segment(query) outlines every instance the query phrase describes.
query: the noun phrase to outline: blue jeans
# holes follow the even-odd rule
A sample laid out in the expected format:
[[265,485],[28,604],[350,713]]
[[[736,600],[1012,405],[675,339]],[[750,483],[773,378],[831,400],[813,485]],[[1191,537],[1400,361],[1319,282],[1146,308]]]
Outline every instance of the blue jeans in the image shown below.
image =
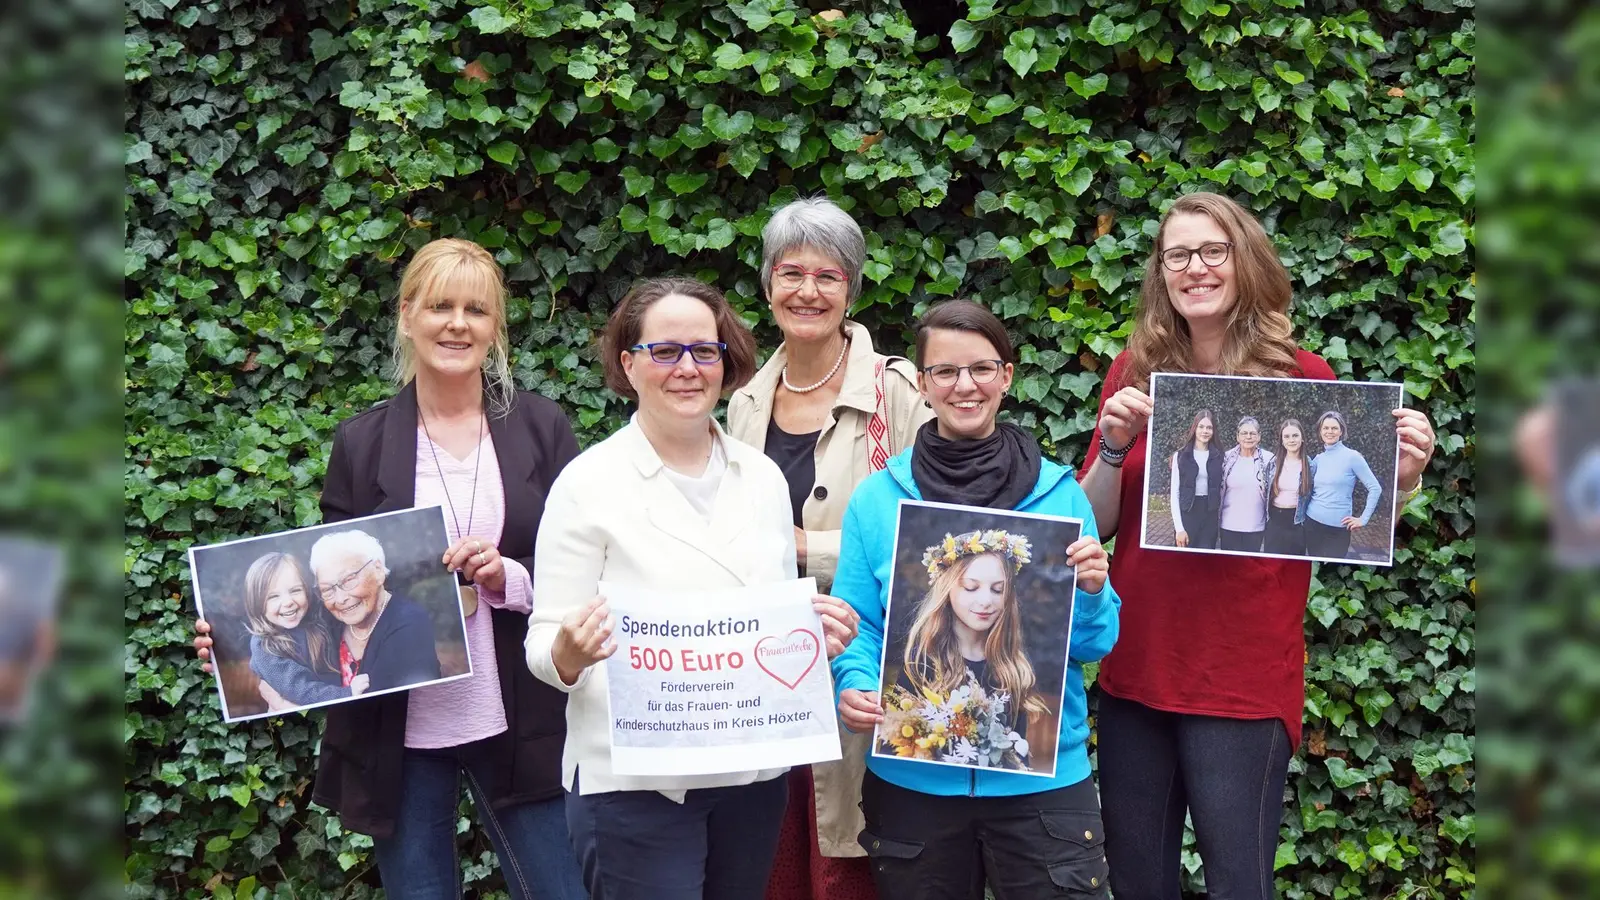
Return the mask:
[[436,750],[406,750],[403,762],[399,809],[394,836],[373,842],[385,895],[392,900],[455,900],[462,895],[461,873],[456,843],[456,829],[462,774],[466,777],[478,816],[492,844],[513,900],[581,900],[586,897],[566,829],[562,797],[493,810],[469,764],[451,748]]
[[1284,790],[1292,751],[1284,725],[1277,719],[1246,720],[1166,712],[1100,692],[1097,722],[1099,777],[1111,883],[1115,900],[1180,900],[1180,855],[1186,811],[1192,819],[1209,900],[1271,900],[1276,897],[1273,870],[1284,804]]
[[760,900],[764,897],[776,852],[788,791],[787,778],[779,777],[747,785],[689,790],[681,805],[655,791],[625,791],[580,795],[578,782],[567,795],[567,821],[592,900]]

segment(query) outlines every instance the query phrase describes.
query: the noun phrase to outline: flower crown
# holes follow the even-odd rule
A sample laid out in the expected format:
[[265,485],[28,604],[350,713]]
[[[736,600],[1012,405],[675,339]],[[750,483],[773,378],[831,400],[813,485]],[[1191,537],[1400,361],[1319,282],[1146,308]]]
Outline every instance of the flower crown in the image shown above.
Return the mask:
[[941,543],[927,548],[922,561],[928,572],[931,581],[962,557],[991,552],[998,552],[1011,563],[1013,574],[1032,561],[1030,541],[1025,535],[1011,534],[1003,530],[968,531],[954,536],[947,534]]

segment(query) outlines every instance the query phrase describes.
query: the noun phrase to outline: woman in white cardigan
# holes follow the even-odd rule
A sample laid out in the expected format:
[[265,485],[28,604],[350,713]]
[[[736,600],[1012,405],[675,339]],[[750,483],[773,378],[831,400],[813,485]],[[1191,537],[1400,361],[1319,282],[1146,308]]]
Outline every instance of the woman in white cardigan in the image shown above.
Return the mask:
[[[721,395],[745,384],[755,371],[755,341],[718,290],[692,279],[660,279],[636,285],[614,310],[601,341],[607,386],[638,403],[638,412],[627,426],[569,463],[552,487],[536,545],[533,610],[526,645],[528,663],[535,676],[569,694],[563,770],[569,829],[591,897],[609,899],[756,900],[766,888],[786,799],[785,768],[691,777],[616,776],[611,768],[606,677],[600,662],[615,652],[612,617],[597,589],[600,581],[645,585],[666,590],[717,589],[795,579],[796,555],[787,483],[778,467],[759,451],[726,436],[711,416]],[[846,603],[819,595],[813,605],[823,617],[830,658],[850,642],[858,619]]]

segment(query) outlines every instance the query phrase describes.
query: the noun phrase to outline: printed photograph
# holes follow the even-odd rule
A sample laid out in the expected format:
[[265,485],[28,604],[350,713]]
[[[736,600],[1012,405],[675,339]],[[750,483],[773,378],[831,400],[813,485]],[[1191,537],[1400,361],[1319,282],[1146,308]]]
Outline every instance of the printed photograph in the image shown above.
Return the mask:
[[1081,536],[1082,520],[904,500],[899,508],[880,690],[885,718],[876,731],[872,754],[935,764],[1054,776],[1077,573],[1067,561],[1067,548]]
[[301,710],[458,679],[471,674],[461,599],[455,578],[439,561],[449,545],[441,506],[394,512],[190,549],[190,569],[199,614],[211,625],[215,668],[225,721],[231,722]]
[[53,658],[56,644],[56,615],[64,574],[62,554],[60,546],[24,537],[0,535],[0,723],[16,723],[26,718],[31,707],[38,678]]
[[1402,384],[1155,373],[1151,378],[1152,415],[1148,427],[1142,548],[1389,566],[1393,560],[1394,513],[1399,447],[1392,411],[1404,405]]
[[1552,537],[1558,561],[1566,567],[1588,567],[1600,564],[1600,380],[1572,380],[1557,384],[1552,408],[1556,411],[1556,470],[1552,484],[1553,502]]

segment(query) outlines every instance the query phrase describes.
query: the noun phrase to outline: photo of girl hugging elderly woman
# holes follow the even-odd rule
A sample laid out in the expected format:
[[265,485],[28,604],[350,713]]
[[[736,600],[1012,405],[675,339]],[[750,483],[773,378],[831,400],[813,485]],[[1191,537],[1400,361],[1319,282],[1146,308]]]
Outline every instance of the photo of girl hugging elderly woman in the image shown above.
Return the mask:
[[191,572],[201,617],[210,624],[215,665],[226,722],[281,714],[470,676],[461,594],[440,558],[447,544],[441,508],[428,507],[191,549]]

